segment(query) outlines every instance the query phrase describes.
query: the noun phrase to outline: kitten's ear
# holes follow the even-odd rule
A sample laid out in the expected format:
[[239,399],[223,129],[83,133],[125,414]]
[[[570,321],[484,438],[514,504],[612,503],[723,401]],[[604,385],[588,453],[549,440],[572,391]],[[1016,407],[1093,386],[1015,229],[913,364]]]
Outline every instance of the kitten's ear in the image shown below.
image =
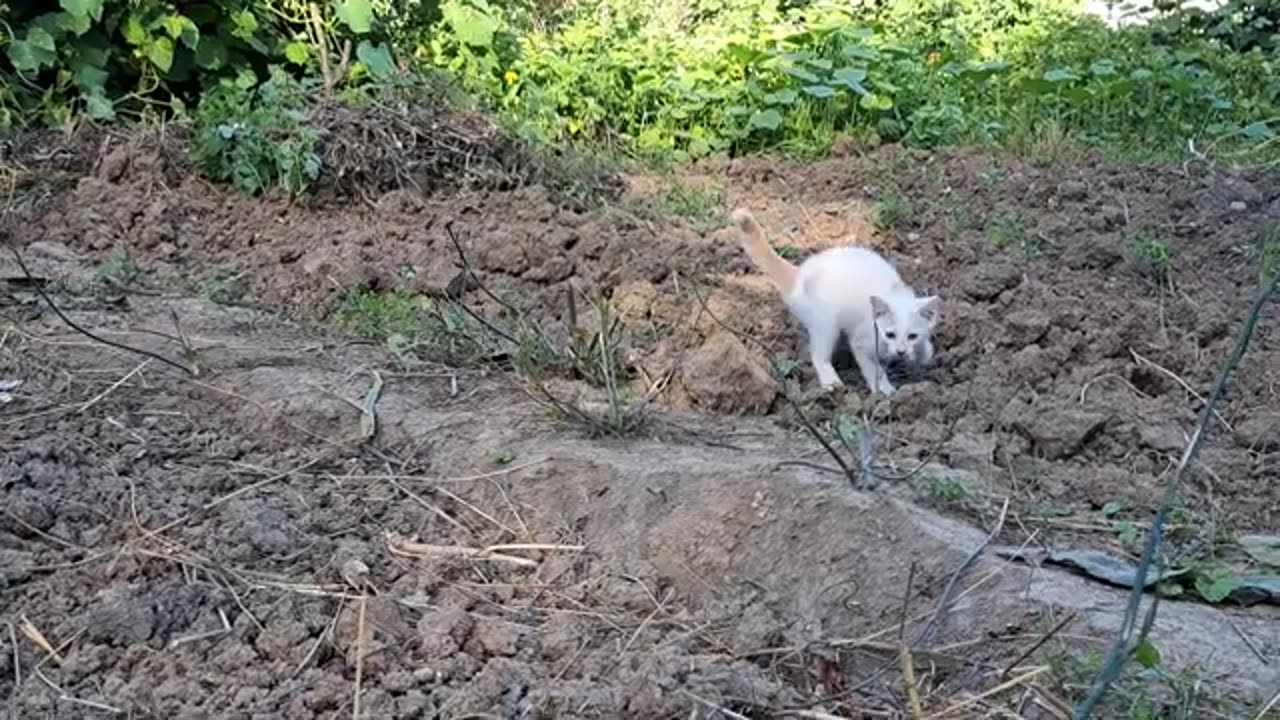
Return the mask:
[[939,297],[935,295],[920,299],[918,306],[918,311],[923,318],[925,318],[931,328],[937,324],[940,315],[941,307],[941,301]]
[[891,310],[889,304],[879,297],[874,295],[870,297],[870,302],[873,310],[873,314],[875,318],[885,317],[891,315]]

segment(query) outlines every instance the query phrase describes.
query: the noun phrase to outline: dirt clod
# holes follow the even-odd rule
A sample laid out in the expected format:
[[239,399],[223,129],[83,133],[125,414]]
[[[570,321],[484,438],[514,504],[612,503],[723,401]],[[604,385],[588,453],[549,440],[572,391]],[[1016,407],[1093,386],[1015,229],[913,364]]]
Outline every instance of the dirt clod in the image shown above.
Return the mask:
[[778,386],[761,356],[751,351],[736,337],[725,330],[713,335],[685,360],[682,375],[683,385],[698,404],[728,414],[758,414],[767,410],[776,398]]

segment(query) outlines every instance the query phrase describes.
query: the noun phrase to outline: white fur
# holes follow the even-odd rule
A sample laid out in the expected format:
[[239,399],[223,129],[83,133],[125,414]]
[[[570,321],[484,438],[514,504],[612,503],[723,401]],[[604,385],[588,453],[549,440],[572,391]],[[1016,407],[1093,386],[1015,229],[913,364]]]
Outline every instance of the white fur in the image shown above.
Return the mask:
[[918,297],[902,280],[891,264],[875,251],[861,247],[843,247],[830,249],[812,256],[800,265],[794,283],[783,294],[786,304],[808,332],[811,358],[820,383],[828,388],[842,384],[830,361],[840,334],[844,333],[868,388],[886,395],[895,391],[882,365],[896,361],[904,361],[922,366],[929,362],[933,353],[930,334],[938,319],[940,302],[936,296]]

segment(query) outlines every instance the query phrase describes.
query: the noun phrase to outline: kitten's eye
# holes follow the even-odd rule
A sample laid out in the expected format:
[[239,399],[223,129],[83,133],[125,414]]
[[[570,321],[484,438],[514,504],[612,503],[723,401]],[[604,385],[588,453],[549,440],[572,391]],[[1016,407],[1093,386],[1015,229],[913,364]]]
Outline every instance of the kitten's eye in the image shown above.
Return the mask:
[[918,334],[914,333],[912,333],[908,335],[908,340],[911,341],[916,341],[918,338]]
[[892,331],[886,331],[885,334],[886,339],[892,340],[896,338],[896,333]]

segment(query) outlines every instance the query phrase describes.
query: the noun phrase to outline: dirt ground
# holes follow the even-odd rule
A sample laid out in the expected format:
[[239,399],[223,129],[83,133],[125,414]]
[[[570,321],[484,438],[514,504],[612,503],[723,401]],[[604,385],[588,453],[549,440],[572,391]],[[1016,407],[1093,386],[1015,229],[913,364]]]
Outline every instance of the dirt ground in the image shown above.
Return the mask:
[[[58,294],[71,318],[104,336],[180,359],[174,317],[205,373],[196,379],[77,335],[44,307],[5,257],[0,380],[23,380],[1,407],[0,611],[8,627],[0,674],[8,717],[340,717],[633,717],[906,717],[895,640],[914,636],[924,705],[937,713],[1044,661],[1051,670],[951,712],[950,717],[1055,716],[1080,667],[1061,659],[1103,649],[1120,616],[1123,594],[1063,571],[983,557],[957,576],[967,556],[999,525],[998,542],[1134,551],[1124,534],[1147,519],[1233,341],[1257,285],[1262,229],[1280,221],[1280,185],[1274,175],[1183,167],[1120,167],[1089,159],[1042,166],[965,151],[928,154],[887,148],[802,166],[756,159],[706,165],[685,183],[724,187],[722,208],[746,203],[776,240],[802,253],[851,240],[883,248],[916,288],[945,298],[936,364],[881,407],[868,403],[855,371],[837,398],[815,396],[799,330],[742,257],[731,229],[635,209],[654,183],[635,177],[629,197],[603,210],[566,209],[540,186],[497,191],[389,192],[365,201],[309,203],[239,196],[194,177],[165,149],[120,139],[87,143],[78,155],[24,151],[22,167],[42,177],[10,219],[10,233],[40,277],[84,280],[119,247],[129,248],[150,291],[111,295]],[[427,363],[405,370],[376,348],[318,325],[350,286],[444,295],[456,287],[461,262],[443,228],[450,222],[486,289],[548,326],[566,322],[565,287],[603,289],[627,327],[634,388],[657,402],[655,432],[627,440],[591,440],[555,421],[506,374]],[[1226,535],[1276,532],[1280,501],[1280,314],[1263,318],[1185,491],[1172,540],[1180,552],[1205,555]],[[1279,681],[1280,633],[1274,608],[1217,609],[1191,602],[1168,602],[1155,633],[1169,666],[1211,680],[1217,697],[1254,703]],[[928,472],[863,493],[849,487],[800,429],[789,396],[815,418],[875,417],[884,464],[907,469],[928,458]],[[242,277],[252,310],[195,297],[202,279]],[[376,439],[361,440],[361,405],[375,369],[382,380]],[[1173,252],[1166,278],[1140,262],[1142,241]],[[490,315],[498,303],[474,287],[461,300]],[[764,369],[778,358],[800,363],[784,384]],[[947,612],[934,611],[953,576],[963,597]],[[1075,612],[1033,656],[1019,657],[1070,613]],[[876,230],[875,205],[899,215]],[[757,337],[768,353],[724,327]]]

